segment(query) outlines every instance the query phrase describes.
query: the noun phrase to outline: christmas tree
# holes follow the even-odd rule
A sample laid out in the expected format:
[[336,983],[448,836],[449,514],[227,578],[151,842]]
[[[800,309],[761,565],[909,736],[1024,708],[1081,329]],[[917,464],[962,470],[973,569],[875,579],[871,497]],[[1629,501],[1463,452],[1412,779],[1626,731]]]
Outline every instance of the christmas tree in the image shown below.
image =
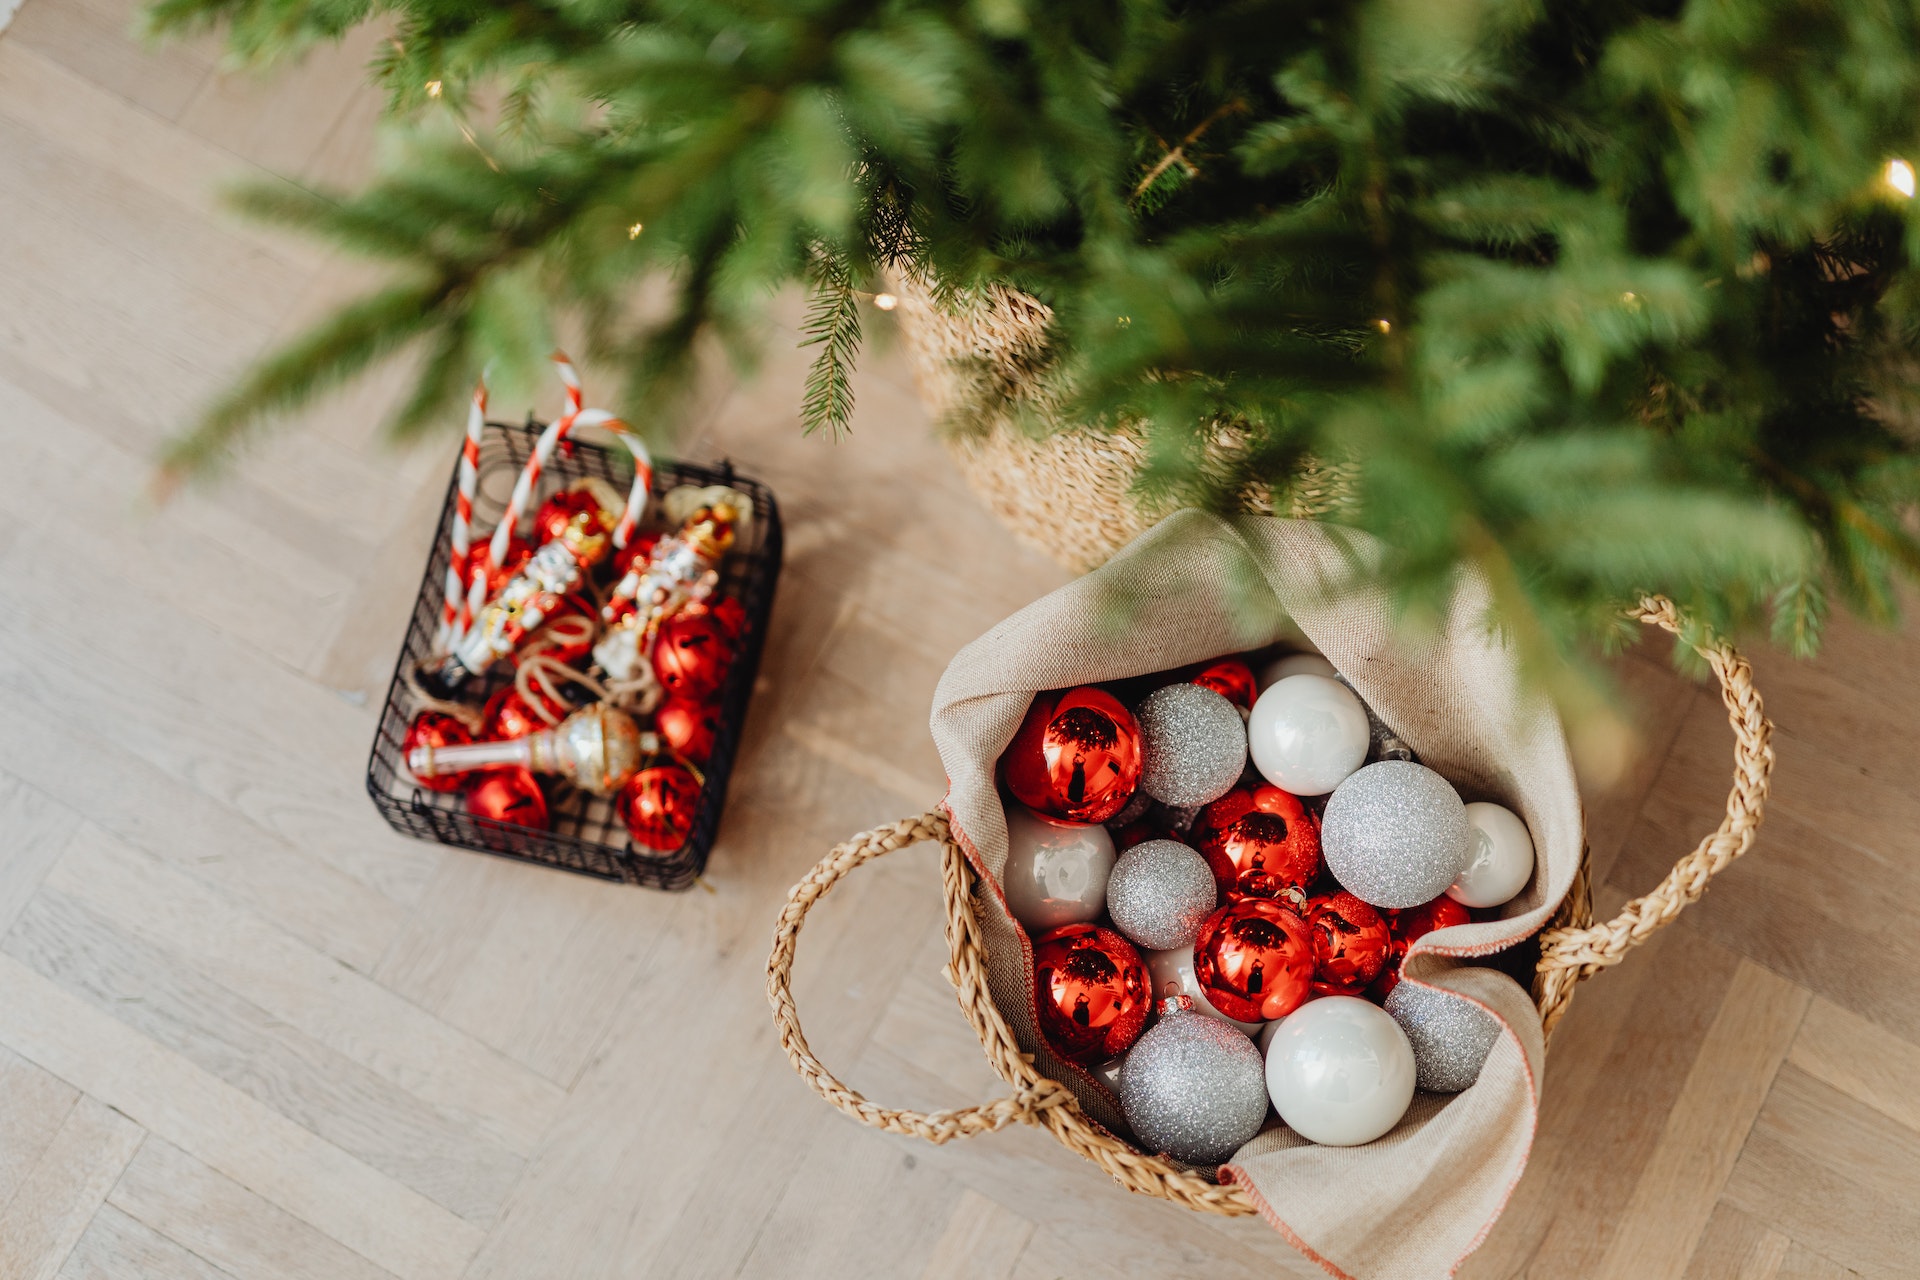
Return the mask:
[[[241,59],[268,63],[372,20],[393,33],[375,71],[407,133],[399,161],[356,193],[259,186],[239,194],[242,207],[391,263],[390,280],[251,369],[170,451],[189,470],[225,455],[247,431],[396,352],[419,352],[421,376],[394,426],[448,423],[480,367],[539,358],[557,316],[582,326],[593,358],[626,370],[625,403],[659,405],[683,382],[704,334],[750,353],[770,293],[798,279],[811,289],[806,424],[837,433],[847,424],[863,304],[889,272],[912,272],[949,297],[991,283],[1021,288],[1053,308],[1052,370],[1074,421],[1130,425],[1150,442],[1144,488],[1224,509],[1285,486],[1311,460],[1340,463],[1353,482],[1341,518],[1386,540],[1385,578],[1413,616],[1436,609],[1463,563],[1493,584],[1497,622],[1565,699],[1593,704],[1593,674],[1578,655],[1640,591],[1667,591],[1700,620],[1724,627],[1769,620],[1779,641],[1810,651],[1832,600],[1890,619],[1898,580],[1919,570],[1914,382],[1920,314],[1914,160],[1920,160],[1920,13],[1898,0],[1296,0],[845,0],[512,0],[158,0],[148,17],[160,33],[220,25]],[[641,316],[633,302],[641,280],[666,281],[665,314]]]

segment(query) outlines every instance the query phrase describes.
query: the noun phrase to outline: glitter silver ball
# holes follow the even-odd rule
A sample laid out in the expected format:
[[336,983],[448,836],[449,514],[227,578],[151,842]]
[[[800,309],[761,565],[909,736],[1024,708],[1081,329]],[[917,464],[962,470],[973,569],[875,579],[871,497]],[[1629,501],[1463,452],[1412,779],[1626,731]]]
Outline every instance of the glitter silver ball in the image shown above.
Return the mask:
[[1339,784],[1328,801],[1322,820],[1322,850],[1328,869],[1343,887],[1373,906],[1400,909],[1421,905],[1441,895],[1458,875],[1470,851],[1472,830],[1464,804],[1452,786],[1441,775],[1422,765],[1405,761],[1381,761],[1361,768]]
[[1189,683],[1167,685],[1148,696],[1136,710],[1143,748],[1142,789],[1166,805],[1187,807],[1206,805],[1231,790],[1241,775],[1247,758],[1247,732],[1242,718],[1231,702],[1211,689]]
[[1106,888],[1106,907],[1115,927],[1134,943],[1153,951],[1192,945],[1201,926],[1216,904],[1217,884],[1205,858],[1188,846],[1175,840],[1160,839],[1143,842],[1127,850],[1114,865]]
[[1402,980],[1387,997],[1384,1007],[1406,1034],[1415,1055],[1418,1089],[1441,1093],[1458,1093],[1475,1083],[1500,1032],[1499,1022],[1479,1005],[1459,995]]
[[1186,997],[1177,997],[1164,1004],[1162,1018],[1137,1041],[1123,1063],[1119,1091],[1123,1112],[1142,1148],[1194,1165],[1218,1165],[1258,1134],[1267,1116],[1268,1100],[1262,1056],[1249,1038],[1224,1022],[1193,1011]]

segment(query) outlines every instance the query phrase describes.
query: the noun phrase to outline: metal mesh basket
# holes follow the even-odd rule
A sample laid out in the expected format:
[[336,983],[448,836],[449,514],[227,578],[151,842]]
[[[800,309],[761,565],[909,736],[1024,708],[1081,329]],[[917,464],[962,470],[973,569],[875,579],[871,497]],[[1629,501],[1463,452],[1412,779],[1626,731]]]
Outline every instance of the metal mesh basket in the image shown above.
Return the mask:
[[[672,890],[689,888],[704,867],[716,834],[759,662],[782,559],[782,532],[777,502],[764,484],[738,476],[725,460],[715,467],[664,461],[655,467],[654,494],[686,484],[731,486],[752,498],[755,517],[723,564],[720,591],[739,600],[748,619],[739,650],[719,696],[723,720],[707,764],[699,814],[683,847],[668,854],[634,847],[610,799],[592,796],[555,778],[544,778],[552,829],[543,831],[476,817],[466,810],[461,795],[420,788],[407,768],[402,746],[413,711],[403,673],[430,656],[443,598],[458,474],[450,478],[437,534],[387,696],[368,764],[367,789],[375,805],[394,829],[413,837],[620,882]],[[498,520],[513,483],[533,449],[543,425],[530,419],[523,427],[489,423],[482,443],[474,524],[483,530]],[[576,439],[557,452],[546,467],[529,509],[578,477],[600,477],[624,489],[633,476],[629,458],[596,444]],[[511,682],[511,668],[505,664],[473,689],[483,699]]]

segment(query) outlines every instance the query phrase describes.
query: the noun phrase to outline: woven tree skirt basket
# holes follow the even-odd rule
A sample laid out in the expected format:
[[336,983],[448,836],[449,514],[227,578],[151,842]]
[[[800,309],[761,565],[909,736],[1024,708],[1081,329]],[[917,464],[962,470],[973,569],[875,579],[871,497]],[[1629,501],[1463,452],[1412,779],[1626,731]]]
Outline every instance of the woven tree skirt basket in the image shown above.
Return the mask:
[[[1396,641],[1353,613],[1386,615],[1382,601],[1350,607],[1288,590],[1278,573],[1318,547],[1319,527],[1303,521],[1225,521],[1188,511],[1164,523],[1108,566],[1036,602],[961,652],[940,685],[932,724],[952,786],[942,807],[859,835],[837,846],[794,887],[778,922],[768,967],[768,994],[782,1044],[795,1070],[825,1100],[866,1125],[939,1143],[1020,1123],[1040,1126],[1131,1191],[1225,1216],[1259,1215],[1333,1275],[1397,1278],[1447,1274],[1484,1239],[1525,1163],[1534,1128],[1546,1036],[1564,1015],[1577,983],[1615,964],[1704,893],[1710,878],[1754,843],[1771,769],[1770,729],[1746,661],[1721,639],[1697,646],[1721,687],[1735,737],[1733,783],[1723,820],[1651,891],[1602,924],[1591,921],[1582,822],[1558,721],[1501,674],[1513,661],[1477,624],[1479,597],[1462,601],[1436,650],[1395,654]],[[1458,1095],[1421,1095],[1396,1130],[1363,1148],[1313,1147],[1283,1128],[1264,1132],[1218,1171],[1189,1168],[1132,1145],[1114,1099],[1087,1071],[1056,1058],[1036,1032],[1029,940],[1007,913],[997,880],[1007,847],[992,767],[1037,689],[1118,679],[1290,638],[1320,648],[1413,748],[1472,799],[1499,799],[1525,818],[1542,853],[1539,873],[1502,919],[1444,929],[1414,942],[1402,974],[1484,1003],[1504,1028],[1478,1084]],[[949,980],[993,1070],[1012,1087],[1008,1096],[980,1105],[930,1113],[880,1106],[840,1081],[808,1048],[791,990],[798,935],[812,906],[855,866],[922,841],[941,845]],[[1163,607],[1183,622],[1158,648],[1072,644],[1063,635],[1121,588],[1164,583]],[[1195,602],[1217,594],[1223,574],[1245,574],[1250,550],[1287,606],[1273,620],[1209,619]],[[1490,975],[1472,959],[1538,939],[1530,1005],[1517,987],[1504,1006],[1472,977]],[[1671,601],[1650,596],[1630,616],[1679,636],[1684,629]]]

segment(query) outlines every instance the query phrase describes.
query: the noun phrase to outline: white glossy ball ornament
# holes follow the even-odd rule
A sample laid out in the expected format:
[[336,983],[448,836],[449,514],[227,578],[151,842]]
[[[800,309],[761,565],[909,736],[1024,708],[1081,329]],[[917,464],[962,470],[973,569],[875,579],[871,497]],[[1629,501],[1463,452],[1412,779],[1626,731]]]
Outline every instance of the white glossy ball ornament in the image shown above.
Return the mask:
[[1492,802],[1473,802],[1464,807],[1472,830],[1466,862],[1445,895],[1471,908],[1488,908],[1503,905],[1521,892],[1532,877],[1535,866],[1535,850],[1526,824],[1510,810]]
[[1005,806],[1010,847],[1002,882],[1010,913],[1033,934],[1064,925],[1095,921],[1105,909],[1107,884],[1117,857],[1111,836],[1104,826],[1066,823],[1038,815],[1015,802]]
[[1453,883],[1467,857],[1472,829],[1455,788],[1435,771],[1411,761],[1379,761],[1355,772],[1335,790],[1324,811],[1321,830],[1322,850],[1327,869],[1343,887],[1374,907],[1401,909],[1422,905],[1442,895]]
[[1365,708],[1355,694],[1338,681],[1321,675],[1301,674],[1286,677],[1263,692],[1256,701],[1247,724],[1249,752],[1256,769],[1269,782],[1297,796],[1323,795],[1332,791],[1364,763],[1372,737]]
[[1319,654],[1302,652],[1288,654],[1271,661],[1258,672],[1256,678],[1258,688],[1263,691],[1283,679],[1296,674],[1312,674],[1332,678],[1337,678],[1337,670],[1329,660]]
[[1274,1026],[1278,1023],[1248,1023],[1227,1018],[1210,1003],[1197,979],[1192,944],[1177,947],[1143,952],[1156,1002],[1175,996],[1187,996],[1191,1001],[1195,1011],[1220,1020],[1250,1037],[1259,1033],[1263,1026]]
[[1274,1025],[1266,1051],[1265,1074],[1270,1097],[1283,1122],[1313,1143],[1331,1146],[1354,1146],[1370,1142],[1389,1132],[1404,1116],[1416,1088],[1416,1063],[1408,1038],[1391,1016],[1370,1002],[1358,998],[1332,996],[1312,1000]]

